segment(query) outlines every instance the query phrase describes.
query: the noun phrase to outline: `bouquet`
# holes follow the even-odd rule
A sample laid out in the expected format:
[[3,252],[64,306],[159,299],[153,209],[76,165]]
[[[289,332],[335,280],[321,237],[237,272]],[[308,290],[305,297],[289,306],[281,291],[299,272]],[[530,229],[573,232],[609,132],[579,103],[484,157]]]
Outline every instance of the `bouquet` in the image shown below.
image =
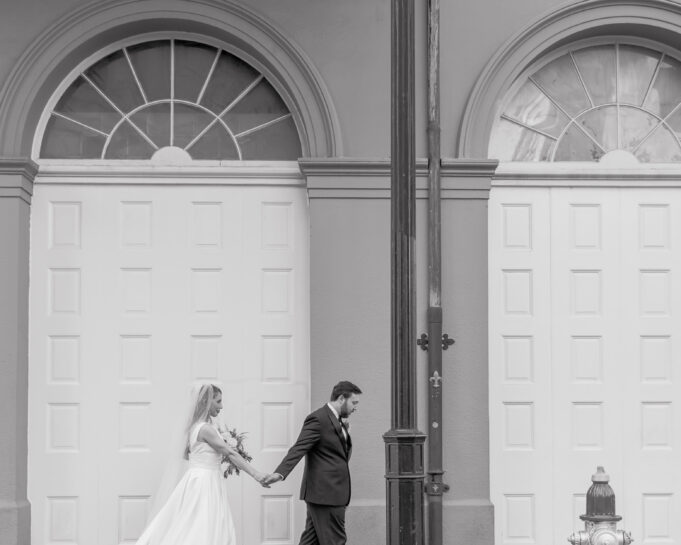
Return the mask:
[[[252,456],[245,450],[244,443],[246,433],[244,432],[239,433],[233,428],[231,429],[226,428],[222,429],[219,429],[220,434],[228,445],[235,449],[242,458],[248,462],[252,461]],[[223,473],[224,479],[233,474],[240,475],[240,469],[233,464],[227,456],[224,456],[222,462],[223,464],[227,464],[227,466]]]

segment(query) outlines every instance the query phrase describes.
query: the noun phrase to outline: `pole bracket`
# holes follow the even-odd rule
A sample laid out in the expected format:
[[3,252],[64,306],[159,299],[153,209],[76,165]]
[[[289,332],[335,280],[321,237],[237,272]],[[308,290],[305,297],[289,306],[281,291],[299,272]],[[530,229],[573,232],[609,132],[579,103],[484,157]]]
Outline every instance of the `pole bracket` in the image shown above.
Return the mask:
[[454,339],[450,338],[448,334],[443,334],[442,339],[442,348],[443,350],[447,350],[451,345],[455,343]]
[[424,490],[427,496],[442,496],[446,492],[450,491],[450,486],[447,484],[439,482],[426,482],[424,485]]

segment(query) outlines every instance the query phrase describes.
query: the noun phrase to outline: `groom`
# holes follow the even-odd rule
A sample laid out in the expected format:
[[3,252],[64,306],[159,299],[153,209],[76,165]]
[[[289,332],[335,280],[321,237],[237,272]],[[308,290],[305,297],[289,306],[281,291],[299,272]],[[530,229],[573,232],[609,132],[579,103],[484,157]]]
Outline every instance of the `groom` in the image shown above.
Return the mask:
[[273,474],[266,478],[263,484],[267,485],[286,478],[303,456],[307,457],[301,487],[301,499],[307,503],[307,516],[305,528],[301,536],[299,545],[346,545],[345,522],[345,510],[350,500],[351,486],[348,463],[351,455],[352,443],[347,426],[341,419],[346,419],[356,410],[362,391],[350,381],[342,381],[334,386],[328,403],[307,416],[296,443],[292,446]]

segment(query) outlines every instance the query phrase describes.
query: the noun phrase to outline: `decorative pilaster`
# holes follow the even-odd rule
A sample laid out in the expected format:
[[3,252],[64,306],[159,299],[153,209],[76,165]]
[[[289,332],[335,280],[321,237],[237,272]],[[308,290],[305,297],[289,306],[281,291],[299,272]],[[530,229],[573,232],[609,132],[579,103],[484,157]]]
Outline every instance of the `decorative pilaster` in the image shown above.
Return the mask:
[[27,423],[28,401],[28,313],[30,210],[33,183],[38,167],[30,159],[14,158],[0,158],[0,542],[4,545],[28,545],[30,541],[30,505],[27,499]]
[[446,481],[451,487],[443,502],[444,545],[494,545],[494,513],[490,498],[489,472],[490,468],[488,377],[488,200],[497,162],[484,159],[442,159],[442,286],[443,328],[456,342],[442,356],[443,432],[443,468],[446,472]]

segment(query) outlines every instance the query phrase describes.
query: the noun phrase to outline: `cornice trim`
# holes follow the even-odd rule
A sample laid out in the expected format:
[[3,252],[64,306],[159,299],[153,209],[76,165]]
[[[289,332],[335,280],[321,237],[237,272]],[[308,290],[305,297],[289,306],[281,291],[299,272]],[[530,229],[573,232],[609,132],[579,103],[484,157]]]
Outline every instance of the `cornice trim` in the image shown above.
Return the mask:
[[[319,160],[305,159],[299,160],[300,170],[306,178],[309,198],[389,199],[391,190],[391,164],[389,159],[358,159],[332,158]],[[488,197],[491,179],[497,164],[496,160],[484,160],[480,161],[448,159],[441,162],[441,199],[484,199]],[[426,159],[416,159],[416,199],[428,199],[428,164]]]
[[14,199],[18,199],[24,202],[29,205],[31,204],[32,194],[24,189],[18,188],[5,188],[0,185],[0,199],[6,199],[4,198]]
[[495,179],[492,184],[492,188],[497,187],[509,187],[528,188],[532,187],[549,188],[553,187],[562,188],[612,188],[647,189],[670,188],[681,188],[681,179],[657,179],[645,182],[639,179],[615,178],[586,179],[537,177],[537,178],[514,179],[504,178]]
[[[341,176],[347,176],[349,175],[367,177],[390,177],[391,171],[391,163],[389,158],[339,158],[314,159],[303,158],[299,160],[301,172],[307,177],[314,176],[324,177]],[[427,174],[427,159],[416,159],[416,173],[417,177]]]
[[33,192],[34,181],[38,172],[38,165],[30,159],[26,158],[8,158],[0,157],[0,198],[18,198],[30,205]]
[[15,174],[20,174],[32,182],[35,178],[39,169],[38,165],[30,158],[10,158],[0,157],[0,175]]
[[618,187],[641,188],[670,187],[681,187],[681,165],[675,164],[641,164],[623,168],[613,168],[595,163],[570,162],[572,163],[504,163],[497,171],[492,180],[492,186],[545,187]]
[[181,165],[158,165],[145,161],[121,161],[119,162],[95,162],[87,164],[49,163],[40,165],[39,175],[36,180],[37,184],[56,184],[60,183],[81,184],[117,184],[121,183],[145,185],[152,184],[173,184],[200,183],[213,185],[222,183],[227,184],[244,183],[251,186],[254,181],[265,181],[269,184],[303,185],[303,178],[297,163],[288,161],[272,162],[215,162],[211,164],[188,163]]
[[464,159],[441,159],[441,173],[443,177],[455,176],[458,177],[477,177],[490,178],[494,175],[499,163],[497,159],[482,159],[478,160]]
[[[328,176],[350,174],[369,176],[389,176],[391,172],[390,158],[369,158],[365,159],[349,158],[335,158],[313,159],[304,158],[298,161],[301,171],[306,176]],[[493,176],[499,162],[495,159],[470,159],[442,158],[441,163],[441,171],[443,175],[452,176]],[[416,176],[427,174],[428,160],[420,157],[416,162]]]

